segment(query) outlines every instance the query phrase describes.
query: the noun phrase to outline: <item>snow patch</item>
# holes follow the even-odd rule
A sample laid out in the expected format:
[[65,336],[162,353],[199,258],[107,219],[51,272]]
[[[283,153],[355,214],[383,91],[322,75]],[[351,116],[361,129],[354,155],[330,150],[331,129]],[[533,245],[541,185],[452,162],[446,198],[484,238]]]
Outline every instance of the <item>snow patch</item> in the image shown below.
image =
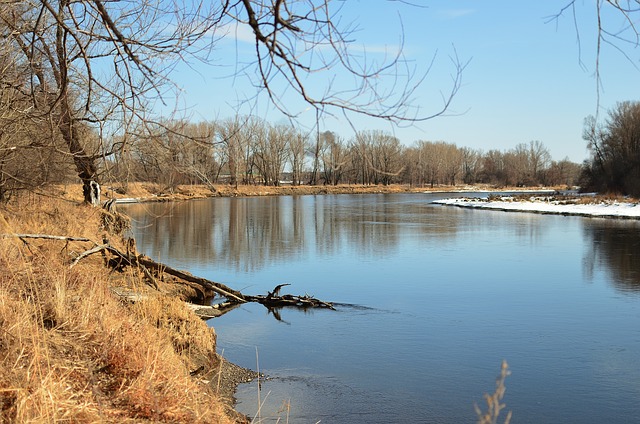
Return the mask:
[[533,198],[530,200],[514,200],[512,197],[506,196],[500,197],[493,197],[489,200],[476,198],[454,198],[437,200],[432,203],[443,205],[462,207],[467,208],[522,212],[598,217],[608,217],[640,219],[640,207],[638,203],[613,201],[611,202],[602,202],[587,204],[578,204],[569,202],[565,200],[547,200],[543,198]]

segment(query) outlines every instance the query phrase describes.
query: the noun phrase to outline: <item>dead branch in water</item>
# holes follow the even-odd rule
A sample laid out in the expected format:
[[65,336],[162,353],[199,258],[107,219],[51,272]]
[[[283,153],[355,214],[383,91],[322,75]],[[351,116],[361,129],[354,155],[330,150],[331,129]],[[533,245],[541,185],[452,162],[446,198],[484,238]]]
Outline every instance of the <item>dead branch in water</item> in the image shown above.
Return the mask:
[[94,246],[77,255],[70,264],[71,269],[82,260],[96,253],[107,252],[115,256],[116,260],[107,260],[106,263],[116,269],[125,266],[135,267],[141,270],[152,287],[159,289],[155,278],[150,271],[152,270],[160,275],[164,273],[176,277],[183,282],[194,284],[204,289],[215,293],[227,300],[212,306],[221,315],[241,304],[253,302],[262,304],[270,310],[278,320],[279,319],[278,308],[291,307],[304,309],[313,308],[335,309],[332,303],[320,300],[307,294],[303,295],[280,294],[280,289],[291,284],[280,284],[265,295],[247,295],[223,284],[193,275],[185,271],[176,269],[135,252],[135,247],[127,249],[126,253],[114,248],[106,239],[102,245],[90,239],[40,234],[0,234],[4,238],[14,237],[23,239],[47,239],[83,242],[91,242]]
[[227,286],[221,283],[215,282],[199,277],[194,276],[190,273],[172,268],[166,265],[152,260],[144,255],[141,255],[134,258],[137,263],[142,265],[174,276],[186,281],[197,284],[218,294],[226,298],[232,305],[236,304],[254,302],[259,303],[269,308],[295,307],[300,308],[320,308],[335,309],[331,303],[322,301],[306,294],[299,296],[288,294],[280,295],[279,292],[281,288],[290,284],[281,284],[276,286],[274,290],[265,295],[246,295]]

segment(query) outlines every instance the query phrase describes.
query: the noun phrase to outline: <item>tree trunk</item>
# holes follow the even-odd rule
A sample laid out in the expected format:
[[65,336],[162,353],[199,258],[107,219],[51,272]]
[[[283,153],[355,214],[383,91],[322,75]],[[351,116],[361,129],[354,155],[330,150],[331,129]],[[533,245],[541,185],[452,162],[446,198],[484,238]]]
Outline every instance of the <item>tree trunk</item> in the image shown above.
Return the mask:
[[88,155],[84,149],[80,141],[78,132],[74,125],[74,121],[71,115],[71,111],[66,99],[63,99],[60,104],[61,112],[61,118],[59,124],[59,129],[72,155],[76,170],[83,184],[83,194],[84,202],[96,206],[100,206],[100,186],[97,177],[97,170],[94,157]]
[[[58,68],[56,72],[56,62],[51,60],[55,79],[59,93],[58,97],[52,107],[52,111],[59,108],[58,128],[73,158],[77,173],[83,184],[83,194],[85,202],[95,206],[100,205],[100,188],[97,178],[96,158],[87,154],[82,145],[71,104],[68,75],[70,63],[67,53],[66,45],[67,35],[67,28],[62,24],[65,11],[69,4],[69,0],[60,1],[58,6],[59,16],[59,22],[56,28],[56,38],[55,49]],[[45,81],[44,76],[39,76],[41,83]]]

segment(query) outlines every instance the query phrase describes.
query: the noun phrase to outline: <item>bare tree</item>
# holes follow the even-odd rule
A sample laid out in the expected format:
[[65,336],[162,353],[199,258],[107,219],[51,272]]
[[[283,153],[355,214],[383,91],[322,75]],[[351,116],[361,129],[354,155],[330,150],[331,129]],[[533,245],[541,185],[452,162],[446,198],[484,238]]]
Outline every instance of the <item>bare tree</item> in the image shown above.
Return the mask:
[[443,150],[443,170],[446,183],[452,186],[456,185],[457,178],[462,171],[463,157],[462,151],[454,144],[448,143]]
[[[431,112],[423,112],[410,101],[427,74],[418,72],[404,56],[402,41],[395,55],[382,62],[371,61],[363,51],[354,54],[357,50],[353,44],[355,32],[353,23],[341,26],[342,4],[324,0],[242,0],[230,6],[231,14],[236,17],[238,23],[249,25],[254,33],[257,59],[254,63],[257,77],[254,84],[265,89],[274,105],[287,116],[295,117],[298,113],[289,108],[272,82],[279,80],[292,89],[309,105],[323,113],[339,111],[347,115],[351,112],[388,120],[394,122],[417,122],[433,118],[445,112],[460,87],[462,72],[466,65],[454,55],[452,59],[453,67],[452,84],[448,93],[442,97],[442,105]],[[331,82],[335,74],[344,74],[356,77],[356,84],[350,89],[335,89]],[[384,82],[390,79],[398,89],[391,93],[384,86]],[[308,80],[323,73],[329,77],[325,80]]]
[[[8,40],[15,59],[26,71],[16,89],[30,97],[31,107],[21,112],[30,119],[48,119],[65,144],[84,187],[85,201],[95,204],[99,202],[99,177],[104,160],[119,149],[124,149],[131,133],[156,130],[162,120],[153,118],[154,105],[172,97],[171,72],[178,62],[207,59],[222,32],[217,30],[234,25],[249,26],[255,39],[255,56],[247,62],[257,70],[244,69],[257,88],[266,91],[274,106],[291,118],[298,114],[286,105],[282,97],[281,82],[319,113],[357,113],[397,122],[414,122],[431,118],[444,112],[460,86],[460,78],[464,65],[454,57],[452,85],[441,106],[428,113],[412,106],[409,99],[425,77],[410,66],[400,48],[397,55],[384,62],[371,61],[353,54],[351,26],[339,27],[341,6],[328,0],[251,0],[212,2],[177,2],[161,0],[156,2],[106,2],[102,0],[25,0],[0,3],[0,28],[4,40]],[[334,89],[329,80],[316,85],[316,74],[330,76],[345,72],[360,82],[351,90]],[[89,146],[79,130],[82,123],[93,126],[100,137],[100,146]],[[386,77],[399,88],[391,92],[380,89]]]
[[347,149],[344,141],[339,135],[328,131],[324,133],[323,132],[325,141],[323,144],[324,148],[322,154],[323,176],[325,184],[335,185],[339,184],[345,171],[348,160],[347,155]]
[[195,123],[180,121],[175,130],[177,136],[173,147],[178,149],[180,153],[173,164],[174,168],[181,176],[180,183],[203,184],[212,187],[218,173],[219,164],[215,162],[214,148],[217,146],[213,139],[215,132],[214,124],[205,122]]
[[243,153],[246,150],[242,147],[247,144],[246,133],[243,135],[242,126],[243,120],[238,117],[226,120],[217,126],[217,134],[218,142],[223,146],[222,153],[221,166],[226,166],[229,177],[229,184],[233,185],[237,187],[238,183],[238,174],[243,169],[242,165]]
[[320,169],[320,165],[322,153],[327,139],[333,137],[333,135],[330,131],[323,132],[316,132],[315,143],[311,147],[309,152],[312,159],[312,167],[310,175],[309,184],[314,185],[318,183],[318,177]]
[[503,154],[504,171],[503,175],[504,179],[504,184],[508,186],[523,186],[532,184],[529,173],[529,162],[528,149],[526,143],[520,143],[513,148],[507,151]]
[[254,146],[254,154],[257,168],[262,176],[263,184],[277,186],[280,184],[280,178],[284,168],[289,140],[294,137],[293,127],[283,125],[269,126],[265,123],[264,130],[261,137],[257,138],[257,142]]
[[530,173],[533,179],[538,183],[541,181],[541,173],[549,167],[551,163],[551,154],[541,141],[537,140],[530,141],[528,146],[529,154],[529,159]]
[[[64,141],[72,158],[78,175],[82,181],[85,201],[94,204],[99,204],[99,161],[112,154],[106,141],[109,135],[121,134],[148,121],[145,107],[162,93],[170,70],[165,64],[185,57],[192,45],[220,21],[215,19],[225,8],[206,9],[203,4],[180,5],[169,2],[149,2],[105,3],[100,0],[28,0],[17,2],[3,2],[0,8],[0,24],[4,37],[12,43],[12,50],[20,54],[15,58],[27,69],[19,90],[29,94],[31,107],[23,112],[31,118],[47,118]],[[79,128],[88,124],[97,128],[102,140],[101,150],[93,150],[83,138]]]
[[356,181],[364,185],[369,185],[374,183],[375,179],[375,172],[373,168],[373,148],[375,139],[375,135],[373,131],[359,131],[351,144],[351,154],[353,162],[353,167]]
[[465,147],[460,148],[462,156],[462,171],[463,179],[464,183],[469,184],[477,182],[479,178],[479,174],[481,169],[481,159],[482,155],[480,151]]
[[572,162],[567,158],[560,161],[552,161],[548,168],[542,173],[541,181],[543,185],[552,186],[564,185],[571,188],[577,184],[581,173],[581,165]]
[[453,144],[442,142],[419,141],[417,144],[418,152],[418,170],[421,182],[428,182],[432,188],[437,184],[448,182],[453,175],[454,181],[458,171],[454,171],[455,167],[460,166],[458,162],[454,163],[448,163],[455,159],[453,153],[458,148]]
[[583,178],[585,185],[584,189],[593,189],[605,192],[614,192],[640,196],[640,102],[620,102],[608,112],[608,117],[604,123],[598,123],[594,117],[588,118],[585,123],[584,136],[592,153],[591,161],[587,164]]
[[371,158],[373,167],[375,174],[375,178],[374,183],[379,184],[388,185],[396,181],[404,169],[404,165],[401,161],[402,157],[403,149],[398,138],[386,133],[376,131],[373,134],[374,138],[373,141],[374,145],[372,151],[373,154]]
[[305,157],[308,146],[308,136],[298,130],[293,133],[288,142],[288,147],[289,161],[291,166],[292,178],[292,185],[298,185],[302,183],[302,176],[305,165]]
[[507,183],[505,157],[504,153],[496,149],[492,149],[485,153],[482,159],[482,170],[480,176],[480,182],[502,185],[506,185]]

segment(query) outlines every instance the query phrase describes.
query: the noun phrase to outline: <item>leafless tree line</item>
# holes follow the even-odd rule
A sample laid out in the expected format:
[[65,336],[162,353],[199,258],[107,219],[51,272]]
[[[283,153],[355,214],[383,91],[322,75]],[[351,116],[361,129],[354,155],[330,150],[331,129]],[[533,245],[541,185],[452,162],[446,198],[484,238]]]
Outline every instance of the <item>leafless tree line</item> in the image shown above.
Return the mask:
[[492,150],[484,152],[445,142],[418,141],[407,147],[396,137],[384,131],[363,130],[348,140],[331,131],[310,134],[290,125],[274,125],[254,117],[239,117],[221,121],[195,124],[182,122],[168,123],[158,127],[159,135],[130,140],[127,154],[115,154],[112,178],[117,181],[149,181],[172,187],[179,184],[228,184],[281,185],[322,184],[326,185],[349,184],[377,185],[408,184],[415,186],[426,186],[486,183],[499,186],[575,185],[581,166],[567,160],[553,161],[547,148],[539,141],[522,143],[507,151]]
[[[172,179],[185,173],[184,166],[189,161],[189,173],[203,181],[215,180],[216,174],[208,164],[206,155],[178,144],[187,137],[174,117],[159,119],[157,105],[173,102],[180,90],[172,82],[172,72],[179,63],[212,62],[217,41],[244,26],[253,36],[255,47],[249,57],[237,57],[237,76],[255,88],[255,96],[265,92],[272,104],[291,120],[300,112],[282,97],[284,92],[295,93],[295,97],[318,114],[340,114],[347,120],[351,114],[361,114],[397,123],[421,121],[443,113],[459,88],[464,64],[453,58],[452,85],[432,111],[421,111],[409,102],[416,88],[424,82],[428,69],[421,71],[404,58],[401,46],[395,56],[373,61],[362,50],[353,55],[354,26],[340,15],[344,4],[327,0],[238,0],[174,2],[170,0],[109,2],[102,0],[0,0],[0,125],[0,197],[20,188],[33,188],[50,176],[65,177],[72,171],[83,182],[85,202],[99,204],[99,181],[111,165],[136,157],[146,173],[158,172],[158,163],[171,162],[175,167],[163,170],[163,178]],[[273,184],[285,158],[281,147],[287,128],[269,128],[264,148],[252,150],[250,171],[259,173],[264,181]],[[224,161],[231,169],[232,178],[254,178],[236,166],[247,166],[247,151],[230,148]],[[140,157],[146,147],[129,145],[132,139],[157,140],[159,157]],[[353,83],[350,88],[333,88],[332,83],[335,74],[349,75]],[[191,140],[202,149],[209,149],[199,133]],[[224,143],[234,144],[236,130],[231,130]],[[391,92],[383,89],[388,79],[398,89]]]
[[[283,170],[291,172],[291,182],[388,184],[394,182],[434,184],[473,180],[474,176],[501,184],[527,184],[565,171],[567,160],[547,166],[554,171],[544,174],[545,166],[530,165],[528,172],[521,171],[524,152],[464,152],[461,167],[451,165],[461,154],[432,142],[405,148],[390,134],[363,131],[347,142],[334,134],[308,135],[290,128],[257,124],[263,135],[252,128],[253,122],[205,124],[198,130],[174,117],[159,119],[155,105],[170,102],[178,91],[171,78],[176,64],[212,61],[217,42],[238,27],[249,28],[255,44],[252,55],[237,58],[237,75],[268,96],[274,106],[294,122],[300,111],[282,96],[290,92],[319,115],[332,114],[349,121],[355,113],[398,123],[419,122],[445,113],[460,87],[466,63],[452,54],[451,85],[444,89],[441,101],[429,111],[410,102],[428,75],[429,66],[420,72],[403,54],[402,42],[396,54],[376,61],[355,47],[354,21],[342,17],[344,3],[327,0],[246,0],[210,2],[69,0],[0,0],[0,200],[16,191],[70,178],[72,174],[83,183],[85,202],[99,204],[99,181],[108,175],[165,180],[169,184],[183,180],[213,183],[225,176],[231,184],[250,183],[278,184]],[[626,45],[638,46],[637,14],[640,9],[637,0],[613,1],[594,1],[597,17],[597,43],[596,75],[599,83],[599,55],[602,46],[612,46],[627,55]],[[568,1],[549,21],[572,15],[575,23],[580,2]],[[349,87],[334,87],[333,75],[349,75],[354,83]],[[432,159],[434,149],[442,149],[445,158]],[[482,171],[473,165],[475,156],[482,156]],[[246,131],[255,139],[247,143]],[[385,90],[389,81],[395,90]]]

